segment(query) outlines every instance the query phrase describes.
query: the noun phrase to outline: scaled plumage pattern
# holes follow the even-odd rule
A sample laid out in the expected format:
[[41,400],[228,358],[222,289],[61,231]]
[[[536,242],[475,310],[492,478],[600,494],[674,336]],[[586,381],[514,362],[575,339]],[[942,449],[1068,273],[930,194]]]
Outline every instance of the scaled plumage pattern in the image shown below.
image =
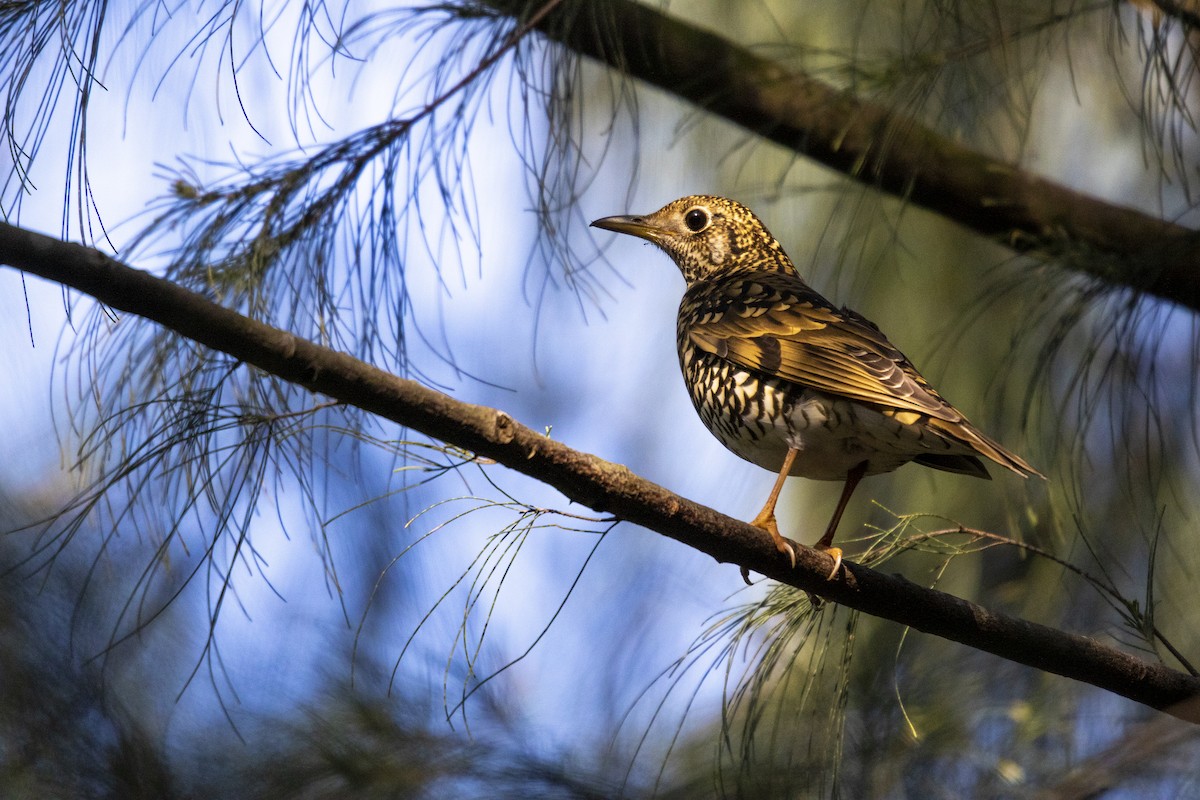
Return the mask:
[[840,569],[841,551],[832,545],[838,522],[861,477],[889,472],[910,461],[943,470],[989,479],[980,455],[1022,476],[1042,476],[1036,469],[976,428],[923,378],[908,359],[866,318],[848,309],[838,309],[804,282],[780,244],[750,210],[736,201],[714,196],[686,196],[649,215],[605,217],[591,225],[649,240],[672,257],[688,284],[678,311],[677,339],[680,362],[688,391],[703,422],[724,445],[743,458],[779,474],[768,500],[751,524],[770,533],[778,549],[796,562],[791,544],[779,533],[773,510],[787,475],[845,482],[843,492],[825,533],[815,546],[833,557],[832,579]]

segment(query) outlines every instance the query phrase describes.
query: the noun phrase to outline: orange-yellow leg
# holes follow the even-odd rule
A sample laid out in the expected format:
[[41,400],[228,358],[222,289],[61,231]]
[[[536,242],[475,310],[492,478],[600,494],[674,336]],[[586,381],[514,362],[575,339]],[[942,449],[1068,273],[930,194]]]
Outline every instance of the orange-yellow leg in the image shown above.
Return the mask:
[[853,493],[859,482],[865,474],[868,465],[865,461],[852,468],[849,472],[840,498],[830,521],[824,534],[814,547],[827,553],[834,559],[834,565],[827,579],[831,580],[836,576],[841,566],[842,556],[842,550],[832,545],[835,534],[842,515]]
[[[775,517],[775,508],[781,491],[799,451],[794,448],[790,448],[784,459],[783,465],[763,508],[749,524],[765,531],[770,534],[778,550],[788,556],[794,569],[796,563],[795,552],[790,542],[780,534]],[[743,566],[741,573],[744,581],[750,585],[748,570]]]
[[[749,524],[759,528],[769,533],[779,551],[788,555],[794,568],[796,564],[795,552],[790,542],[779,533],[774,511],[778,499],[798,452],[795,448],[789,450],[769,496],[763,508]],[[834,513],[821,539],[813,547],[828,554],[833,560],[833,566],[826,579],[831,580],[836,576],[841,567],[843,551],[832,544],[840,520],[850,499],[858,484],[866,472],[868,464],[864,461],[850,470]],[[743,567],[741,573],[745,583],[750,584],[748,570]]]

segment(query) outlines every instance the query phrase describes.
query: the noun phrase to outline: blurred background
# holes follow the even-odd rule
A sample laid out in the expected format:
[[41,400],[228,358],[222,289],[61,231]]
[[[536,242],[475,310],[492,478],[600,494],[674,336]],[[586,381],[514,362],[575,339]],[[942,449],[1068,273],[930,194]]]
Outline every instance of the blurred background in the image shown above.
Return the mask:
[[[32,3],[0,10],[7,138],[0,205],[8,222],[86,242],[256,316],[513,418],[742,520],[760,508],[773,476],[725,451],[694,415],[678,371],[673,326],[683,282],[667,256],[637,241],[587,229],[601,215],[649,212],[686,193],[724,194],[752,206],[817,290],[874,320],[956,407],[1048,475],[1044,484],[997,473],[989,483],[912,467],[863,483],[839,529],[850,559],[888,557],[881,568],[1009,612],[1180,664],[1196,657],[1197,324],[1191,312],[1073,272],[1086,251],[1034,260],[770,144],[677,98],[527,35],[513,48],[509,3],[400,7],[354,4],[81,5],[56,16]],[[0,603],[0,795],[16,797],[610,797],[615,796],[1200,797],[1192,728],[1102,692],[785,591],[632,525],[615,525],[533,481],[316,398],[38,280],[3,270],[5,366]],[[1140,3],[731,2],[671,3],[665,10],[1023,169],[1115,203],[1195,227],[1194,63],[1187,20]],[[809,543],[823,530],[840,487],[792,479],[780,507],[785,534]],[[990,539],[936,534],[964,527],[1038,547],[1078,569]]]

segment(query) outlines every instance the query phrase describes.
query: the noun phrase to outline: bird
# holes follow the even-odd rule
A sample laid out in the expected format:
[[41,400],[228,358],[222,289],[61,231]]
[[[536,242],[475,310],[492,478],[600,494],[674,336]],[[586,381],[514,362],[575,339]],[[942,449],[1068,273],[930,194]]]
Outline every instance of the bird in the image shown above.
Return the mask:
[[843,482],[842,491],[826,530],[813,547],[830,555],[834,565],[827,578],[832,581],[842,566],[842,550],[833,545],[838,524],[861,478],[890,472],[909,462],[949,472],[991,479],[980,456],[1023,477],[1045,477],[1024,460],[982,432],[940,395],[872,321],[848,308],[838,308],[806,283],[780,243],[749,208],[734,200],[707,194],[679,198],[651,214],[610,216],[592,221],[593,227],[641,238],[659,247],[675,262],[687,284],[676,316],[678,357],[688,393],[704,425],[733,453],[778,475],[762,509],[749,524],[770,534],[777,550],[796,564],[795,548],[779,531],[774,508],[788,476]]

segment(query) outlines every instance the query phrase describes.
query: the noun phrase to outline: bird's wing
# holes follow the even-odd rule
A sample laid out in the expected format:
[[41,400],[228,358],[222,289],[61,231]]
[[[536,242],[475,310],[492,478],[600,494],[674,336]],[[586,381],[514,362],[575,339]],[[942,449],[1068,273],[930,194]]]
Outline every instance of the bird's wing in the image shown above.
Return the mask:
[[963,421],[962,415],[945,401],[872,323],[854,312],[833,307],[798,278],[780,273],[757,273],[741,278],[693,285],[683,300],[696,310],[687,334],[697,348],[750,370],[841,397],[925,415],[955,423]]

